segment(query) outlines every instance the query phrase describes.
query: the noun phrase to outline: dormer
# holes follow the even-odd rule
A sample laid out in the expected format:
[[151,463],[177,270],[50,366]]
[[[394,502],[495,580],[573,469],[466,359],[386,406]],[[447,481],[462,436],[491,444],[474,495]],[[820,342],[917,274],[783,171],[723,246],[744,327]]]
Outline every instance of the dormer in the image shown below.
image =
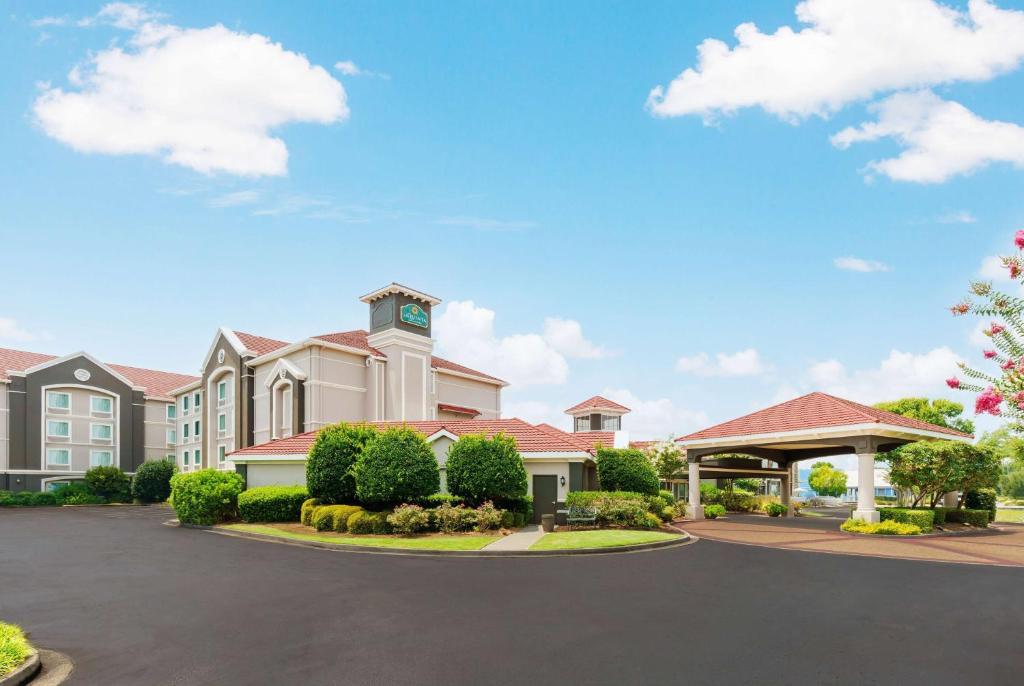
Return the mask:
[[622,416],[630,412],[631,409],[601,396],[594,396],[566,410],[565,413],[573,417],[573,432],[578,433],[600,431],[618,431],[622,429],[621,420]]

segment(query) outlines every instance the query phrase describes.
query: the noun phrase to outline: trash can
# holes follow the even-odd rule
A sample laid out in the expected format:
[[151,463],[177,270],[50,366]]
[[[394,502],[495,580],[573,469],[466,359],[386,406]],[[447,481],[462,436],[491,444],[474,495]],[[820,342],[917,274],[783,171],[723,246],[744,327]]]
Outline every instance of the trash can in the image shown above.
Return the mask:
[[543,531],[548,533],[553,532],[555,524],[555,518],[554,514],[543,514],[541,517],[541,522]]

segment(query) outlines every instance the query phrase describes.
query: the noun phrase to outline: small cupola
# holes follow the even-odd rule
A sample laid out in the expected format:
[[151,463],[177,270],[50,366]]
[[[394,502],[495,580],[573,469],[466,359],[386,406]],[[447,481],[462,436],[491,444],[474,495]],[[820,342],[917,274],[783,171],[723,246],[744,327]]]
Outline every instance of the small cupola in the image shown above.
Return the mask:
[[440,304],[441,300],[435,297],[396,283],[392,283],[363,296],[360,300],[370,306],[370,328],[369,332],[371,336],[392,329],[427,338],[431,337],[431,321],[432,307]]
[[622,430],[621,421],[622,416],[630,412],[629,408],[601,396],[594,396],[566,410],[565,413],[573,417],[574,421],[573,429],[574,433],[597,431],[618,431]]

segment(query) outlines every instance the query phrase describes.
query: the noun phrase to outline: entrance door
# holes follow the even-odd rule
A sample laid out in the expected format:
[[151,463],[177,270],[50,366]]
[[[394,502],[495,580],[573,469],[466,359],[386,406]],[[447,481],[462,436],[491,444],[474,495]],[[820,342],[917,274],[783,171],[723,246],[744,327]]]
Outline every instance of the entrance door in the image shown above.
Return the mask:
[[533,496],[534,524],[541,523],[541,516],[545,514],[556,514],[557,488],[557,476],[553,475],[533,475]]

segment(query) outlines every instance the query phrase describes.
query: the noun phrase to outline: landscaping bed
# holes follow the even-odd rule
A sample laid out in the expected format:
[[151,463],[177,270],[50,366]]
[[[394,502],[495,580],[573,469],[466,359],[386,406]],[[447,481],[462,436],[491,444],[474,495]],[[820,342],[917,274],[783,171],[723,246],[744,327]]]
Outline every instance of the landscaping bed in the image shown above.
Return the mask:
[[309,527],[293,523],[241,524],[225,524],[218,528],[230,531],[237,531],[293,540],[344,545],[413,550],[468,551],[479,550],[500,538],[498,534],[465,533],[451,534],[423,534],[412,536],[372,535],[358,535],[329,532],[317,532]]
[[0,622],[0,682],[4,681],[9,677],[13,677],[15,673],[22,669],[35,654],[35,652],[27,640],[21,628],[16,625]]
[[565,550],[572,550],[619,547],[646,544],[664,541],[683,540],[685,536],[674,532],[643,530],[617,529],[593,529],[595,530],[559,531],[547,534],[530,547],[530,551]]

